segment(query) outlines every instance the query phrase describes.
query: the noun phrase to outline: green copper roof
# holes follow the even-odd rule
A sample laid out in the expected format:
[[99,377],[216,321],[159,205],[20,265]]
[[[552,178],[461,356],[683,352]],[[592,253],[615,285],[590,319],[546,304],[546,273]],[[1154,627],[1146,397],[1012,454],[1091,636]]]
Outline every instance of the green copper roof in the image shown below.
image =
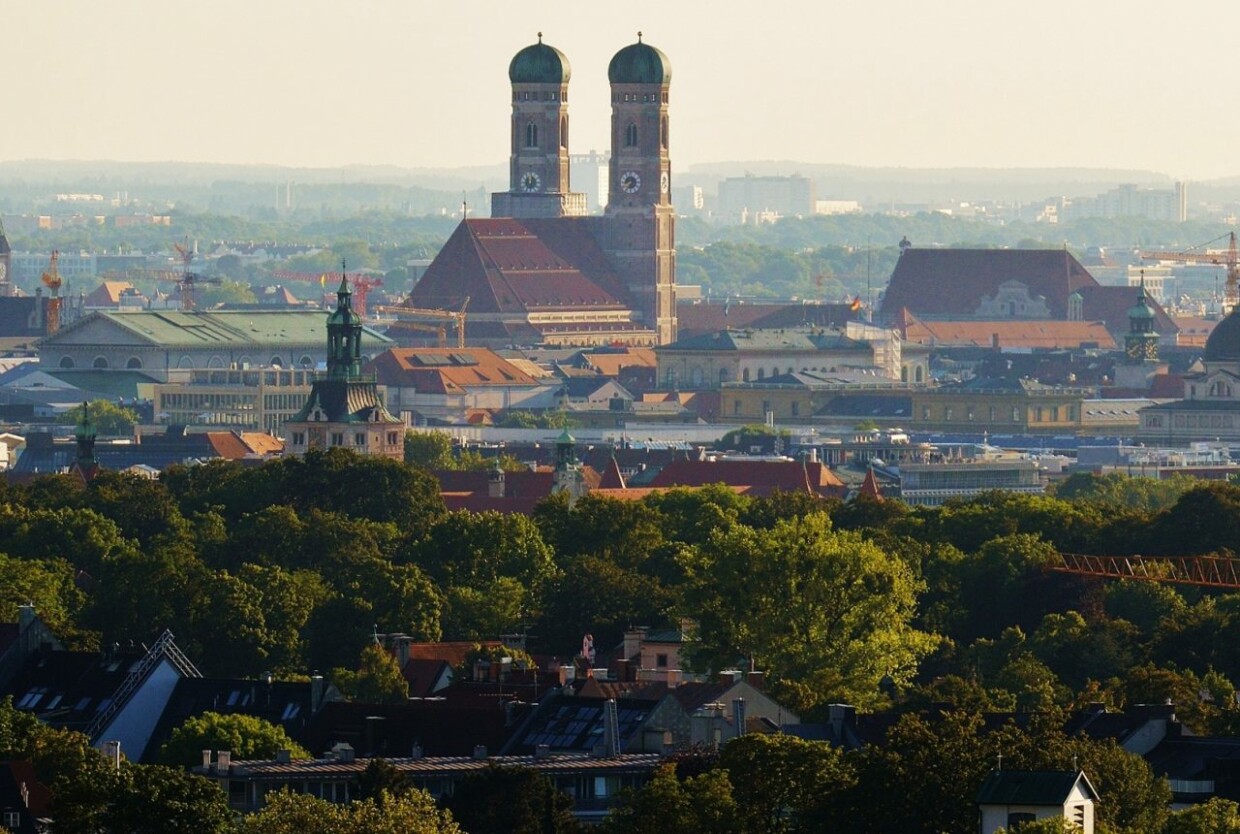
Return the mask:
[[[329,313],[319,310],[293,311],[218,311],[212,312],[144,311],[102,311],[83,318],[42,341],[44,345],[81,344],[75,333],[99,319],[103,319],[130,333],[133,341],[113,344],[155,345],[160,347],[205,348],[216,346],[267,346],[276,347],[322,345],[325,333],[324,326]],[[391,339],[367,328],[364,332],[366,342],[380,350],[393,343]]]
[[614,84],[665,84],[671,81],[672,69],[667,56],[659,50],[641,42],[639,33],[639,41],[620,50],[611,60],[608,70],[609,83]]
[[538,43],[526,47],[518,52],[511,61],[509,69],[510,83],[535,83],[558,84],[568,83],[571,76],[571,68],[565,55],[557,49],[541,42],[541,32]]
[[575,444],[575,438],[569,433],[567,429],[564,429],[561,434],[557,439],[557,444]]

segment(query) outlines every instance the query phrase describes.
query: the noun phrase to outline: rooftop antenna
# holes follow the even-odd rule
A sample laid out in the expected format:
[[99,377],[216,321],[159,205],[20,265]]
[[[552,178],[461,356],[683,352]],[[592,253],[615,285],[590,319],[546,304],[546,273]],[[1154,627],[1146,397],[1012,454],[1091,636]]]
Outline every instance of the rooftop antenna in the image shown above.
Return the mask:
[[463,189],[462,194],[462,219],[467,219],[469,210],[467,199],[467,194]]
[[1000,752],[997,757],[997,763],[996,770],[1001,772],[1002,768],[1002,764],[1003,754]]

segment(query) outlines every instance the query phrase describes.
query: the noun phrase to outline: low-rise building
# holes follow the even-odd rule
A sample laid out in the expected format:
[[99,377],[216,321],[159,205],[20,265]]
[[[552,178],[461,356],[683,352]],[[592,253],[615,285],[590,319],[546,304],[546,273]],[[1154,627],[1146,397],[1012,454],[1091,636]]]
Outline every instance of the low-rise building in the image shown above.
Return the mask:
[[1080,428],[1083,401],[1093,393],[1089,389],[1045,385],[1026,379],[978,377],[967,381],[912,391],[912,412],[908,428],[918,430],[984,432],[1007,434],[1073,434]]
[[1035,494],[1044,493],[1044,485],[1037,464],[1031,460],[1015,456],[1008,456],[913,464],[904,464],[899,467],[899,493],[901,500],[910,505],[938,506],[952,499],[969,499],[991,490]]
[[313,382],[319,374],[314,370],[267,367],[250,369],[238,368],[190,371],[189,381],[153,384],[153,412],[157,421],[178,425],[223,427],[280,434],[285,421],[297,413],[305,403]]

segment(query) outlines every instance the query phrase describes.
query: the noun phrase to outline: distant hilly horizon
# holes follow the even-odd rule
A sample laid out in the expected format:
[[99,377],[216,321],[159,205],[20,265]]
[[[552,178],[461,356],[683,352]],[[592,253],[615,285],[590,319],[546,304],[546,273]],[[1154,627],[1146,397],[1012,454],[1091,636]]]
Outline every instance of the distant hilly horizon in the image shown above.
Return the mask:
[[[1175,180],[1163,172],[1138,169],[1114,169],[1072,166],[1015,168],[866,166],[786,160],[727,160],[693,164],[673,170],[674,185],[694,185],[713,193],[723,178],[746,176],[802,175],[814,180],[819,199],[857,200],[868,208],[880,208],[885,204],[953,200],[1035,201],[1055,197],[1087,197],[1129,182],[1140,187],[1171,188]],[[280,185],[287,183],[309,185],[363,183],[388,185],[454,193],[502,190],[507,187],[507,163],[453,167],[411,167],[364,163],[316,168],[259,163],[243,164],[205,162],[29,159],[0,162],[0,188],[8,186],[25,191],[41,187],[56,191],[90,191],[140,190],[145,185],[203,187],[222,182]],[[1189,183],[1189,201],[1240,199],[1240,176]]]

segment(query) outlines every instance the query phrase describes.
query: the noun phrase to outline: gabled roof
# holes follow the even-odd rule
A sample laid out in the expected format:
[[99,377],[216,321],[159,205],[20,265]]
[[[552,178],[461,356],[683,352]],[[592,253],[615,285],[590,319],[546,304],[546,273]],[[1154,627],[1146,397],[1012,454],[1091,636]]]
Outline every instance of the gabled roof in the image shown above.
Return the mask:
[[[1078,290],[1082,297],[1082,314],[1085,319],[1103,321],[1113,334],[1127,334],[1130,329],[1128,312],[1137,296],[1137,289],[1126,286],[1105,286],[1100,285],[1083,287]],[[1160,304],[1153,297],[1146,296],[1146,303],[1154,312],[1154,331],[1161,336],[1171,336],[1179,333],[1179,327]]]
[[409,756],[416,743],[427,756],[469,756],[477,745],[485,745],[491,752],[500,750],[518,724],[525,707],[518,705],[511,708],[511,714],[499,702],[482,706],[457,706],[448,701],[427,699],[396,704],[381,704],[335,701],[327,703],[313,718],[302,736],[302,744],[313,754],[321,754],[337,743],[349,743],[362,756],[374,754],[388,758]]
[[624,309],[622,284],[593,235],[589,218],[520,219],[492,218],[464,220],[455,230],[408,297],[412,306],[436,309],[459,309],[468,296],[470,313],[506,313],[581,309]]
[[27,296],[14,296],[12,297],[0,297],[0,338],[42,336],[46,330],[45,312],[47,299],[43,297]]
[[86,295],[84,302],[85,307],[95,307],[118,306],[122,295],[127,290],[134,290],[133,285],[126,281],[103,281],[99,286]]
[[787,328],[808,325],[816,327],[843,327],[847,321],[858,319],[859,314],[848,304],[786,303],[749,303],[709,301],[681,302],[677,305],[678,331],[681,338],[688,338],[728,329],[758,329]]
[[1057,249],[1036,250],[1022,249],[941,249],[908,247],[903,250],[893,272],[881,304],[881,316],[892,319],[904,307],[919,316],[945,317],[974,315],[984,297],[995,297],[1001,284],[1015,280],[1026,286],[1031,297],[1043,296],[1054,318],[1066,318],[1068,295],[1085,287],[1097,287],[1097,281],[1068,251]]
[[599,483],[599,488],[604,489],[625,489],[626,485],[618,464],[614,455],[608,462],[607,466],[603,470],[602,477]]
[[718,483],[740,488],[747,494],[758,496],[768,495],[776,491],[795,492],[809,492],[821,495],[841,495],[846,487],[822,462],[731,460],[682,460],[674,460],[660,470],[648,484],[652,488],[699,487]]
[[801,326],[788,328],[770,329],[725,330],[679,339],[673,343],[656,348],[656,353],[663,351],[715,351],[726,352],[749,351],[854,351],[867,354],[873,353],[871,347],[864,342],[850,338],[842,330],[826,329]]
[[625,369],[634,367],[653,368],[657,366],[657,361],[655,353],[652,348],[638,347],[630,347],[623,350],[585,352],[581,353],[581,359],[586,366],[594,369],[603,376],[616,377]]
[[365,373],[375,373],[378,382],[389,387],[412,388],[422,393],[449,394],[463,393],[466,389],[483,386],[533,386],[539,384],[539,380],[487,348],[392,348],[380,354],[363,368]]
[[[129,345],[193,348],[237,346],[287,347],[291,345],[311,345],[317,348],[323,346],[327,311],[318,310],[175,311],[171,310],[104,310],[94,312],[64,327],[42,341],[45,346],[79,344],[79,333],[101,322],[107,322],[116,332],[129,336],[129,341],[115,343],[114,347]],[[390,345],[391,339],[368,328],[363,328],[366,343],[373,345]]]
[[899,329],[906,340],[927,345],[941,346],[990,347],[997,345],[1001,349],[1041,349],[1076,348],[1086,344],[1105,350],[1114,349],[1117,344],[1104,321],[1019,320],[1015,319],[983,320],[922,320],[908,313],[899,319]]
[[1098,798],[1097,792],[1082,771],[992,771],[983,783],[977,795],[976,802],[980,805],[1005,805],[1058,806],[1063,804],[1077,786],[1095,802]]

